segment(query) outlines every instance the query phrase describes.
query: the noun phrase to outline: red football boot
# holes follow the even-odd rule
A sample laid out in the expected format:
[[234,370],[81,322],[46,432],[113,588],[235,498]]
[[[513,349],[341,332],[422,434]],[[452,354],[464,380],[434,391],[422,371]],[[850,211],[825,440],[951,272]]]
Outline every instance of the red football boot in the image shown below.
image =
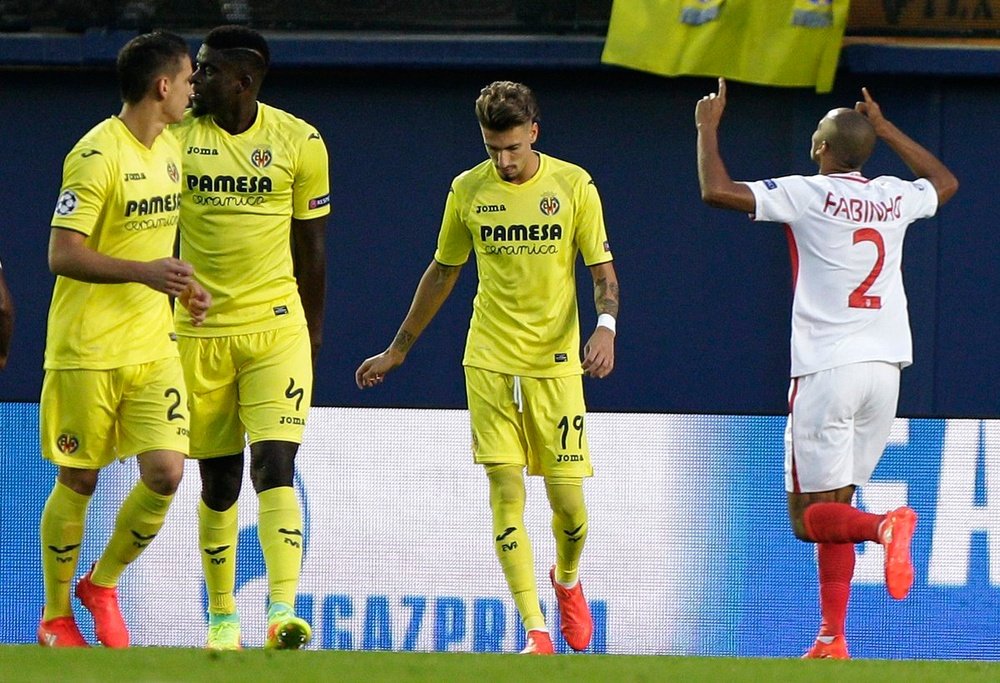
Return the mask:
[[584,596],[581,583],[577,581],[576,585],[571,588],[566,588],[555,581],[555,564],[550,568],[550,580],[556,594],[560,616],[560,630],[567,644],[576,651],[585,651],[590,643],[593,631],[593,622],[589,607]]

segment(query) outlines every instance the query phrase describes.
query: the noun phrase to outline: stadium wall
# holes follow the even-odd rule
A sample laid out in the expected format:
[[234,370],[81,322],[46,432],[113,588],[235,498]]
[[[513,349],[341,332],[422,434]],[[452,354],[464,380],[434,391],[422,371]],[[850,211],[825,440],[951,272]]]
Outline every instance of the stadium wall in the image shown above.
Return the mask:
[[[316,405],[462,408],[465,402],[460,362],[475,280],[471,263],[453,295],[399,372],[376,391],[361,393],[353,386],[353,372],[359,361],[385,347],[405,312],[416,283],[432,256],[444,198],[453,176],[484,158],[471,104],[480,87],[497,77],[523,80],[536,88],[542,108],[540,149],[588,168],[601,191],[623,296],[616,372],[608,380],[588,383],[588,403],[595,410],[731,414],[780,414],[785,410],[791,271],[782,228],[703,206],[698,197],[694,151],[693,102],[716,85],[710,78],[664,79],[595,64],[592,43],[578,41],[542,52],[515,41],[515,54],[533,55],[540,66],[499,65],[503,41],[459,41],[380,44],[325,42],[313,37],[298,44],[286,38],[276,68],[264,84],[263,99],[312,121],[324,135],[331,153],[333,212],[328,231],[329,304],[315,391]],[[999,141],[998,112],[1000,52],[965,51],[967,71],[951,75],[915,73],[912,55],[896,60],[890,48],[846,57],[833,94],[733,84],[721,140],[734,178],[813,172],[806,145],[817,120],[832,106],[852,105],[865,84],[895,122],[942,157],[963,183],[959,193],[937,218],[913,225],[904,258],[917,362],[903,374],[901,415],[946,417],[998,417],[1000,315],[997,222],[992,195],[992,154]],[[31,57],[47,68],[0,69],[0,110],[7,162],[0,194],[0,257],[19,309],[11,366],[0,376],[0,400],[38,400],[46,314],[53,280],[45,267],[48,229],[65,152],[90,126],[119,109],[113,75],[104,68],[120,40],[87,34],[74,43],[24,44],[0,39],[0,59],[9,64]],[[882,146],[867,167],[872,174],[909,172]],[[583,329],[592,329],[589,274],[580,267]],[[924,50],[923,62],[933,64],[935,52]],[[402,68],[409,54],[418,68]]]

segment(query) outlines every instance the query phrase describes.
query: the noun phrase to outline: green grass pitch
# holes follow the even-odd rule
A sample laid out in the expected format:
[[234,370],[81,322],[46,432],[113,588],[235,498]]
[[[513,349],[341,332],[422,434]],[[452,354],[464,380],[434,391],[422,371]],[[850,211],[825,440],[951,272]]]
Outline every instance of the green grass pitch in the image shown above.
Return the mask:
[[0,646],[0,681],[204,681],[213,683],[263,681],[294,683],[309,681],[411,682],[415,681],[488,683],[494,681],[517,683],[566,681],[572,683],[608,682],[612,683],[676,681],[792,681],[796,683],[827,681],[947,681],[1000,681],[1000,663],[957,661],[901,661],[871,660],[833,661],[661,656],[596,655],[540,657],[483,654],[314,651],[286,652],[248,651],[220,653],[181,648],[133,648],[128,650],[82,649],[48,650],[33,645]]

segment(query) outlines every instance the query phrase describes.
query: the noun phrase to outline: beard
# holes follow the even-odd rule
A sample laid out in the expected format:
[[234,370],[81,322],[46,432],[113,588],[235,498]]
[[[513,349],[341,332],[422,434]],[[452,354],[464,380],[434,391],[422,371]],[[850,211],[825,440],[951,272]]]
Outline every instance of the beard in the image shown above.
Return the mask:
[[191,102],[191,109],[192,115],[196,117],[200,117],[205,115],[209,113],[209,108],[203,101],[199,99]]

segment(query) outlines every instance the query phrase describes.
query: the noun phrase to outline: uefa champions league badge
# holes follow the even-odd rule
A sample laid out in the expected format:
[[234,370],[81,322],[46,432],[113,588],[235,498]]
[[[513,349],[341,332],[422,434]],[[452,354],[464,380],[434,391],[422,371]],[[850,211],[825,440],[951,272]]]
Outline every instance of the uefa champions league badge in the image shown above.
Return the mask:
[[55,209],[55,213],[60,216],[67,216],[73,213],[77,207],[78,203],[78,196],[70,189],[66,189],[59,196]]

